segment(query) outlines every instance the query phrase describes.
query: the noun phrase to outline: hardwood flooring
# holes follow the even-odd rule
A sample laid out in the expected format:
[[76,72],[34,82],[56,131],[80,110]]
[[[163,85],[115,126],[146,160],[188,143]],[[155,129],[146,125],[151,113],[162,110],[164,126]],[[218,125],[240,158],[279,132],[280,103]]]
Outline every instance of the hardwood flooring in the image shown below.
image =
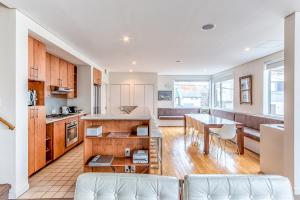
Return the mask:
[[188,174],[258,174],[260,170],[259,163],[259,156],[256,154],[246,150],[244,155],[238,155],[235,151],[235,147],[233,144],[229,144],[225,152],[220,153],[222,152],[217,145],[212,145],[211,151],[209,155],[203,155],[203,143],[198,146],[194,146],[190,144],[190,138],[187,138],[187,144],[185,148],[184,135],[184,128],[178,127],[162,127],[161,130],[163,133],[163,175],[174,176],[181,178]]

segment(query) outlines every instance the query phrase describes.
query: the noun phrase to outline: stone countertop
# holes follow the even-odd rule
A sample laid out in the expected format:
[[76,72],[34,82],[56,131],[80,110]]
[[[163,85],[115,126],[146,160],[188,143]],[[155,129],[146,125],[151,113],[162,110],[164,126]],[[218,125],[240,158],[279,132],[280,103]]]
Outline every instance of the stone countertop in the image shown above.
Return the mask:
[[81,116],[87,114],[83,112],[80,113],[78,113],[63,117],[50,117],[46,118],[46,124],[48,124],[56,122],[63,120],[64,120],[75,117]]

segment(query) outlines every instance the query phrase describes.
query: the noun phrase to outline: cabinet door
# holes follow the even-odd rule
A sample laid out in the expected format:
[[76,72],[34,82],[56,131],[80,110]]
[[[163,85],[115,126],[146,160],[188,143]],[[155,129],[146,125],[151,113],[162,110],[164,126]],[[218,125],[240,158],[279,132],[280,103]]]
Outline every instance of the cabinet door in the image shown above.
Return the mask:
[[65,121],[63,120],[61,121],[60,121],[53,123],[53,158],[56,159],[62,155],[64,154],[65,150]]
[[120,114],[121,98],[121,85],[112,85],[114,84],[110,85],[110,114]]
[[73,89],[74,89],[74,69],[75,69],[73,64],[69,63],[67,63],[67,75],[68,73],[67,82],[68,88]]
[[130,85],[128,84],[122,84],[121,87],[121,106],[130,106]]
[[29,176],[33,174],[35,171],[35,114],[35,107],[28,107],[28,174]]
[[51,67],[50,74],[50,84],[51,86],[55,86],[59,87],[60,85],[60,77],[59,62],[59,58],[53,55],[51,55],[50,62]]
[[82,142],[84,139],[84,121],[80,119],[82,117],[78,117],[79,126],[78,127],[78,143]]
[[146,106],[149,110],[152,116],[154,113],[154,86],[152,85],[145,85],[145,108]]
[[144,107],[145,105],[145,87],[146,86],[137,84],[135,85],[134,86],[134,93],[133,91],[134,95],[133,94],[134,98],[134,100],[133,98],[134,104],[132,105],[137,106]]
[[34,74],[33,76],[34,72],[34,39],[32,37],[28,37],[28,79],[33,80],[35,79]]
[[35,144],[35,171],[39,170],[40,169],[46,165],[46,117],[45,106],[37,106],[35,112]]
[[36,40],[35,39],[34,46],[34,64],[36,68],[36,80],[43,81],[47,80],[46,79],[46,46],[42,43]]
[[60,86],[63,87],[68,87],[68,69],[67,62],[61,59],[59,59],[59,72]]
[[51,55],[47,53],[46,56],[46,77],[45,88],[45,92],[46,96],[50,96],[51,95],[51,91],[50,87],[51,83]]

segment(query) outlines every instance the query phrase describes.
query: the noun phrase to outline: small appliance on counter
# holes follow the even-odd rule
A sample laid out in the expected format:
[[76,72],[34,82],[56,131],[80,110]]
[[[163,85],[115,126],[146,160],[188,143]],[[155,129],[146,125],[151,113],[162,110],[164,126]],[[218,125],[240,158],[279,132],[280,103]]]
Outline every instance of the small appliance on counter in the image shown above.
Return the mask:
[[78,107],[76,106],[68,106],[69,108],[69,112],[72,113],[78,113],[82,110],[78,109]]
[[38,97],[37,99],[37,94],[36,90],[28,90],[28,106],[35,106],[37,103]]
[[71,113],[69,107],[67,106],[62,106],[61,109],[61,113],[65,115],[67,115]]
[[94,126],[87,128],[86,136],[97,137],[102,137],[102,126]]
[[146,125],[139,125],[138,127],[137,125],[136,132],[137,132],[137,136],[148,136],[148,131],[149,133],[148,126]]
[[133,158],[132,162],[135,164],[144,164],[148,163],[148,150],[136,150],[136,152],[135,150],[133,154]]

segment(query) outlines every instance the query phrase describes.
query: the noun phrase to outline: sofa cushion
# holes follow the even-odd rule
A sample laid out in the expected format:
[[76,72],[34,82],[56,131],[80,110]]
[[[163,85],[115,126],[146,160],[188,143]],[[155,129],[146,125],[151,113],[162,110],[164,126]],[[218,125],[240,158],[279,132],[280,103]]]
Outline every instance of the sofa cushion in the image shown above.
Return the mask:
[[283,122],[284,121],[280,120],[269,118],[266,117],[253,115],[241,113],[235,113],[235,121],[239,122],[245,125],[245,127],[247,127],[253,129],[260,130],[260,125],[263,124],[282,124]]
[[260,140],[260,131],[246,127],[244,129],[244,136],[259,142]]
[[95,173],[86,173],[79,176],[76,183],[75,197],[73,198],[76,200],[123,200],[127,199],[142,200],[155,200],[159,199],[166,200],[179,200],[179,182],[178,178],[153,175],[139,174],[129,174]]
[[183,120],[184,118],[184,116],[159,116],[159,119],[162,120]]
[[[199,113],[201,112],[201,109],[199,108],[158,108],[158,119],[166,119],[170,120],[174,119],[176,120],[180,118],[182,120],[184,119],[184,115],[186,114]],[[175,117],[172,117],[173,116]]]
[[234,121],[235,117],[235,113],[234,112],[219,110],[215,109],[211,109],[210,112],[210,114],[214,116],[223,118]]
[[184,194],[183,200],[198,200],[202,199],[217,200],[238,200],[242,199],[247,200],[257,199],[272,200],[293,200],[293,192],[289,181],[287,178],[279,176],[272,176],[250,175],[189,175],[185,177],[184,184]]

